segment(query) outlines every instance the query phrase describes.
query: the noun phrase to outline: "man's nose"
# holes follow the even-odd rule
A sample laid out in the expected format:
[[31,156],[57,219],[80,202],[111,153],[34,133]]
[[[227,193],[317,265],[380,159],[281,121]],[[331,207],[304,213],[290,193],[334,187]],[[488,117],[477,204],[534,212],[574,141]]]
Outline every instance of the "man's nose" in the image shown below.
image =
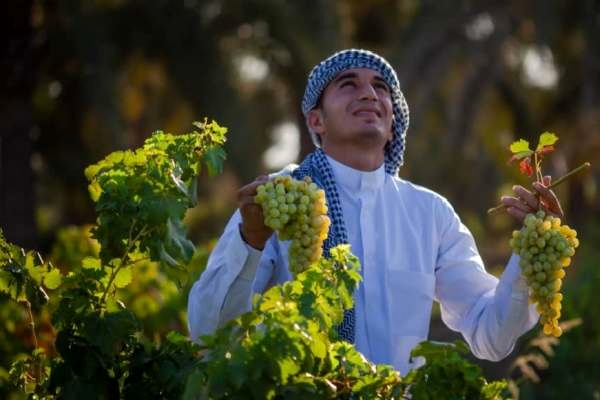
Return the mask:
[[377,94],[374,87],[373,86],[370,82],[364,82],[366,83],[362,83],[359,87],[359,96],[360,100],[377,100]]

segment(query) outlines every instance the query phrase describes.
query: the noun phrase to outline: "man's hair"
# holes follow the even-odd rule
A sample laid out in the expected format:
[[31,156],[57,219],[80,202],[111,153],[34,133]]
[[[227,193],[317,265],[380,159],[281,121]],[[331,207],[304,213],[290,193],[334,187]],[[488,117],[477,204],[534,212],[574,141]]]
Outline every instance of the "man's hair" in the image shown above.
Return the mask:
[[[309,132],[312,141],[315,146],[315,147],[320,148],[321,146],[321,139],[320,135],[312,130],[308,125],[307,123],[307,128]],[[324,114],[324,110],[322,107],[322,102],[323,94],[320,95],[313,109],[320,109],[322,114]]]

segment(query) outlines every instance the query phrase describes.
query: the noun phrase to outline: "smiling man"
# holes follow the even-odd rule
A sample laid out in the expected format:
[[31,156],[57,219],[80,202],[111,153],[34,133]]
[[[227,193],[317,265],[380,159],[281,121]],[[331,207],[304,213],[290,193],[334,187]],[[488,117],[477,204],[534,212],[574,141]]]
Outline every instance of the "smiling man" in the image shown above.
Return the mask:
[[[361,262],[363,280],[355,294],[355,307],[347,311],[338,330],[341,338],[356,344],[357,349],[373,362],[391,364],[403,374],[417,365],[409,357],[411,348],[428,337],[432,301],[440,302],[443,322],[451,329],[461,332],[475,355],[483,359],[498,360],[510,354],[518,337],[535,325],[538,315],[528,303],[528,289],[519,271],[518,256],[512,255],[500,280],[487,273],[472,236],[446,199],[432,191],[399,178],[397,174],[402,162],[409,119],[407,106],[394,70],[382,57],[365,50],[350,49],[334,54],[317,65],[310,73],[302,105],[308,128],[316,148],[299,166],[293,165],[281,172],[299,179],[309,175],[326,193],[332,225],[324,245],[324,253],[337,244],[348,243]],[[261,208],[253,202],[257,187],[269,178],[263,176],[239,190],[239,210],[234,214],[210,257],[206,270],[192,288],[188,304],[189,326],[192,338],[212,332],[220,325],[250,309],[252,295],[291,278],[287,262],[289,243],[280,241],[264,224]],[[525,188],[516,187],[516,197],[503,198],[509,214],[520,222],[526,213],[537,208],[538,199]],[[542,185],[535,189],[551,212],[561,215],[560,205],[552,192]]]
[[318,107],[312,109],[307,112],[307,122],[309,129],[313,132],[314,138],[326,154],[337,161],[363,171],[372,171],[380,167],[384,160],[384,146],[392,140],[392,126],[393,118],[391,89],[378,72],[367,68],[353,68],[338,75],[325,89]]

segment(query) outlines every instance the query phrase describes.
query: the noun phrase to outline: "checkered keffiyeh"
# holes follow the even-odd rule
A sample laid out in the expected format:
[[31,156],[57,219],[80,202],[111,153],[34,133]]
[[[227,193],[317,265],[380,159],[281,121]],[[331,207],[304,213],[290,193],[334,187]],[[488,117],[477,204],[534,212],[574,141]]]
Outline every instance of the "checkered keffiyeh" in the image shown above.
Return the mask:
[[[367,50],[351,49],[336,53],[315,66],[309,75],[307,84],[302,104],[302,109],[304,116],[316,106],[327,85],[342,71],[354,68],[368,68],[379,72],[390,88],[393,106],[393,139],[385,146],[385,169],[388,174],[396,175],[403,162],[403,156],[405,144],[405,135],[409,122],[409,113],[407,104],[401,91],[398,79],[394,70],[385,59]],[[343,217],[343,212],[337,188],[331,167],[323,150],[318,147],[314,152],[308,155],[299,167],[292,172],[294,178],[299,180],[309,175],[315,183],[325,191],[328,205],[328,213],[332,223],[329,229],[329,234],[323,245],[324,255],[329,257],[329,250],[339,244],[348,243],[348,237]],[[353,308],[345,311],[343,323],[338,327],[339,337],[351,343],[355,341],[355,312]],[[315,146],[320,147],[316,137],[311,132]]]
[[[297,180],[301,180],[306,176],[310,176],[313,181],[321,188],[325,190],[328,208],[328,214],[332,222],[329,228],[329,234],[323,244],[323,252],[326,257],[329,257],[331,248],[343,243],[348,243],[348,239],[343,218],[343,212],[333,173],[331,167],[323,150],[319,148],[307,156],[301,164],[292,172],[292,176]],[[355,319],[354,308],[345,311],[343,323],[338,328],[338,334],[341,339],[354,343],[354,323]]]

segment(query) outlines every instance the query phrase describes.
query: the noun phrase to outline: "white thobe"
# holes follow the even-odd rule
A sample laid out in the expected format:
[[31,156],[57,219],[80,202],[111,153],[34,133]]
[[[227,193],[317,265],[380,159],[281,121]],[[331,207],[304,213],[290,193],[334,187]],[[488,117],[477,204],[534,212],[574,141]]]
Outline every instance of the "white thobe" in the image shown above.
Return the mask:
[[[450,329],[461,332],[476,357],[491,360],[500,360],[511,352],[518,337],[533,327],[539,317],[534,307],[528,304],[528,289],[519,271],[518,256],[513,253],[500,279],[486,272],[472,236],[446,199],[432,191],[385,173],[384,165],[372,172],[357,171],[328,157],[334,174],[343,210],[344,220],[352,251],[360,260],[363,279],[355,293],[355,343],[358,350],[375,363],[391,364],[402,374],[419,365],[419,361],[410,360],[410,351],[420,342],[427,339],[433,300],[440,302],[442,320]],[[191,336],[195,341],[199,335],[214,333],[215,328],[251,309],[251,296],[292,278],[288,269],[287,250],[290,243],[281,241],[274,234],[267,242],[263,251],[255,250],[244,242],[239,230],[241,220],[239,209],[231,218],[210,257],[206,269],[191,290],[188,301],[188,319]]]

